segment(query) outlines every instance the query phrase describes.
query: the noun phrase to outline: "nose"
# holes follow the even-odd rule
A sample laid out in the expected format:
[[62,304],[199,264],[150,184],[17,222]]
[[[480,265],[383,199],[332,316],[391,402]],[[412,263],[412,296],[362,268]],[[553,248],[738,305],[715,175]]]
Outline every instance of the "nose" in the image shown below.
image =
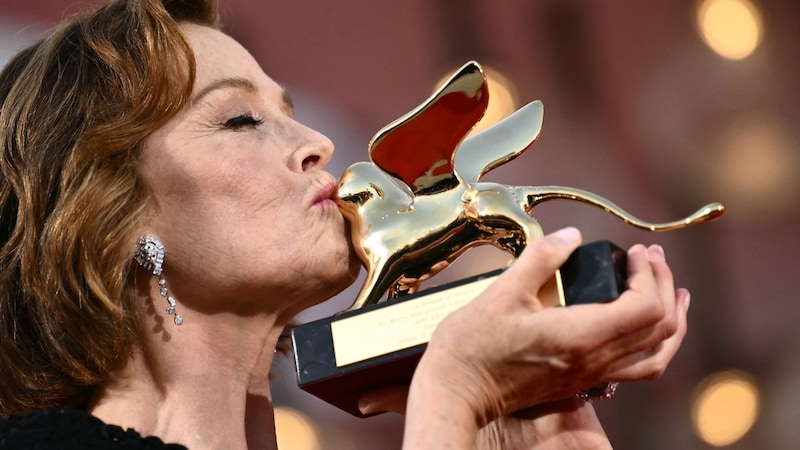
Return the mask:
[[304,172],[316,170],[322,170],[332,157],[334,150],[334,145],[328,137],[319,132],[301,124],[297,124],[301,127],[301,131],[303,138],[302,143],[294,152],[291,157],[291,165],[293,169]]

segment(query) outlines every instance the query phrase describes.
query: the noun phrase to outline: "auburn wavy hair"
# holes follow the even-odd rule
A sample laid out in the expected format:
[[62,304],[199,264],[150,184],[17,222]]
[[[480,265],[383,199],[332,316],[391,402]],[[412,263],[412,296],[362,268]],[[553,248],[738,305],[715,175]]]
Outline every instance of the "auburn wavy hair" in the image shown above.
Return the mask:
[[137,233],[148,213],[149,191],[138,170],[143,141],[188,103],[195,75],[195,58],[177,23],[190,22],[219,28],[218,10],[215,0],[118,0],[66,20],[48,36],[19,53],[0,73],[0,306],[0,417],[51,407],[84,406],[93,387],[107,380],[111,374],[126,364],[138,340],[138,323],[133,302],[134,278],[132,255]]

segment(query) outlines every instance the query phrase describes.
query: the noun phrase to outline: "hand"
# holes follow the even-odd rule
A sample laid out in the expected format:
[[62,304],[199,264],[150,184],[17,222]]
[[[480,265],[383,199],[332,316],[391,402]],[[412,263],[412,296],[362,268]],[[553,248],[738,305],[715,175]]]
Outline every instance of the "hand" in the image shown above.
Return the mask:
[[570,397],[578,391],[604,382],[652,379],[661,375],[682,341],[686,327],[687,290],[674,290],[672,276],[660,247],[633,246],[628,255],[629,278],[628,288],[620,298],[608,304],[579,305],[566,308],[545,308],[536,296],[539,290],[580,243],[580,235],[572,228],[530,242],[518,261],[479,297],[444,320],[437,328],[415,374],[409,397],[406,442],[410,447],[449,442],[460,448],[472,448],[478,430],[493,421],[529,407]]
[[569,399],[536,406],[495,420],[480,430],[477,437],[475,449],[509,449],[566,450],[573,449],[577,450],[610,449],[610,444],[591,404],[573,396]]
[[[475,449],[485,450],[494,449],[523,448],[541,450],[566,450],[570,449],[583,450],[612,448],[591,405],[574,396],[566,400],[538,405],[495,420],[479,430],[475,442]],[[366,414],[379,411],[390,411],[404,414],[408,393],[408,386],[391,386],[365,394],[361,400],[362,412]]]

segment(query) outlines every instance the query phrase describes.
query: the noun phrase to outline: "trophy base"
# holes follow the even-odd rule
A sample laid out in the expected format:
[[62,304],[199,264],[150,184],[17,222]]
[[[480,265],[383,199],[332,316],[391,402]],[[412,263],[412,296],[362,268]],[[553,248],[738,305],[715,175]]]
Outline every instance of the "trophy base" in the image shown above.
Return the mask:
[[[298,326],[291,329],[298,383],[301,389],[357,417],[367,417],[358,410],[358,401],[361,395],[371,390],[392,385],[408,385],[435,326],[448,314],[474,298],[505,269],[501,269],[388,301]],[[608,241],[598,241],[578,247],[559,271],[564,306],[615,300],[624,291],[627,271],[625,251]]]

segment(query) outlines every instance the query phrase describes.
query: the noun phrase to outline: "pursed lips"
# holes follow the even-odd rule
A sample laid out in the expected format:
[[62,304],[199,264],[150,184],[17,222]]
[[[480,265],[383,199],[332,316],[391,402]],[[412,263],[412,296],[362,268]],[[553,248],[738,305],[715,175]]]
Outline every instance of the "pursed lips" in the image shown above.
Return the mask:
[[332,181],[327,181],[323,187],[317,191],[312,202],[312,206],[320,205],[329,204],[335,205],[333,198],[335,190],[335,183]]

